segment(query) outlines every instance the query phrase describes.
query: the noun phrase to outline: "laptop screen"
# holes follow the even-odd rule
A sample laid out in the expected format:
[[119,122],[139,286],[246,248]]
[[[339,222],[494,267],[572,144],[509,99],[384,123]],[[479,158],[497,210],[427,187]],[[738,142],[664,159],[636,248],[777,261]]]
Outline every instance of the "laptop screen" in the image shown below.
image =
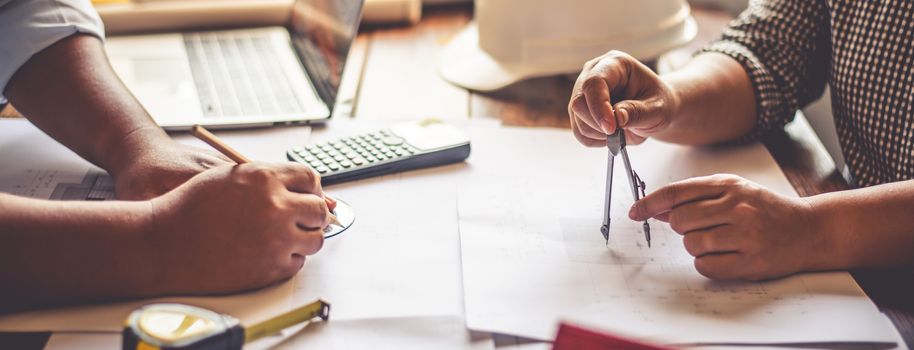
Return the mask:
[[332,112],[335,103],[346,59],[357,32],[364,0],[296,0],[292,10],[290,25],[290,32],[294,46],[319,95]]

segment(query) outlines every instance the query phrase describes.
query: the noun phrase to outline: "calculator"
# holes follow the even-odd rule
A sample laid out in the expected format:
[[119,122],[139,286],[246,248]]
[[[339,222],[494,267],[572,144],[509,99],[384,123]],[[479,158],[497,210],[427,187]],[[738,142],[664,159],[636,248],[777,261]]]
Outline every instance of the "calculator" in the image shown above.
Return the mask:
[[326,185],[409,170],[430,167],[463,161],[470,155],[470,140],[456,128],[438,119],[425,119],[420,121],[398,124],[389,128],[295,148],[287,151],[287,156],[289,160],[309,165],[320,174],[322,185]]

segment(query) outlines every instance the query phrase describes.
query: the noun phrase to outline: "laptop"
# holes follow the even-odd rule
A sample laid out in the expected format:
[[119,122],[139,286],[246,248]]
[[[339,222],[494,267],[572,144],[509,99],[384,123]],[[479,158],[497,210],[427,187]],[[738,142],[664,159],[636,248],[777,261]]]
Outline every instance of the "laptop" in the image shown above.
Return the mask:
[[106,40],[106,50],[115,71],[160,126],[168,130],[185,130],[196,124],[215,129],[262,126],[323,123],[330,118],[335,104],[345,63],[360,22],[363,0],[295,0],[287,27],[272,27],[111,37]]

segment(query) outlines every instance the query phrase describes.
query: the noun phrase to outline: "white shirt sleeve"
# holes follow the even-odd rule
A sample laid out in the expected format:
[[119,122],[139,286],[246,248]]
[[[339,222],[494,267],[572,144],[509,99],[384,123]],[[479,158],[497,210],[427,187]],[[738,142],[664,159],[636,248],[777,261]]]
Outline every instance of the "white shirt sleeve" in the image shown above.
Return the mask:
[[13,74],[35,54],[60,40],[76,33],[88,33],[104,39],[104,29],[101,20],[89,0],[0,0],[0,104],[7,102],[4,93],[7,85]]

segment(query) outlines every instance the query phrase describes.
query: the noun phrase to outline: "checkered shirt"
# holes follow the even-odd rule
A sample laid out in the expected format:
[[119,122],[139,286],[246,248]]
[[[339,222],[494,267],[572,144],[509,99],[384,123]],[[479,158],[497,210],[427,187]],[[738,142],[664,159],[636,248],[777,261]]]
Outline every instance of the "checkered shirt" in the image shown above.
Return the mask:
[[704,51],[719,52],[735,58],[746,70],[754,87],[758,113],[757,126],[751,137],[782,127],[792,119],[796,111],[819,98],[827,84],[830,88],[834,118],[844,157],[858,185],[866,186],[914,178],[914,56],[914,1],[870,0],[760,0],[751,2],[749,8],[730,24],[719,40],[707,47]]

